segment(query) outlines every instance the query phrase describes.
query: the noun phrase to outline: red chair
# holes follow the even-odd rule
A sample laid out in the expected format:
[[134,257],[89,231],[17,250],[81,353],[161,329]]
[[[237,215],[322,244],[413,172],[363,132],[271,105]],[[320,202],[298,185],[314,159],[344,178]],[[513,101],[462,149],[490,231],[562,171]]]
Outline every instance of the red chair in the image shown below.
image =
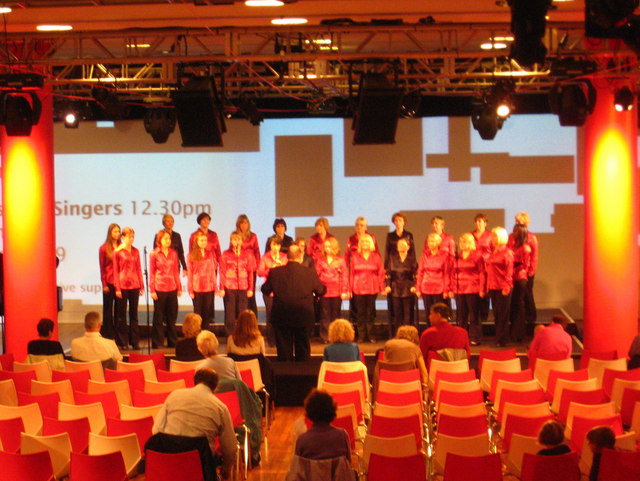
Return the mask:
[[332,397],[338,406],[347,406],[351,404],[355,405],[356,412],[357,422],[362,423],[364,419],[364,415],[362,407],[362,400],[360,394],[360,392],[356,390],[357,391],[339,392],[331,393]]
[[478,376],[481,371],[483,362],[484,359],[499,360],[507,360],[512,359],[517,357],[517,353],[515,348],[509,348],[511,349],[500,350],[496,350],[480,349],[479,352],[478,364],[477,365]]
[[36,375],[35,371],[16,371],[0,370],[0,380],[13,379],[17,392],[31,393],[31,380],[36,380]]
[[552,456],[545,456],[528,453],[524,453],[523,457],[521,477],[521,481],[579,481],[581,477],[577,454],[574,452]]
[[344,384],[348,384],[356,382],[361,382],[366,398],[369,392],[369,384],[368,380],[365,376],[365,371],[363,370],[350,371],[342,372],[329,370],[327,369],[324,374],[323,383]]
[[179,453],[160,453],[149,449],[146,454],[146,468],[145,477],[146,481],[204,481],[204,478],[199,454],[196,450]]
[[19,406],[35,403],[39,405],[42,416],[57,418],[58,416],[58,404],[60,401],[60,397],[58,393],[54,392],[46,394],[37,395],[18,392],[17,394]]
[[573,418],[570,443],[572,450],[581,455],[585,437],[592,428],[602,426],[609,426],[614,432],[616,436],[623,434],[623,429],[621,417],[619,413],[615,414],[615,415],[602,418],[589,418],[577,416]]
[[558,420],[563,423],[566,423],[569,409],[571,403],[576,402],[582,404],[600,404],[608,402],[608,398],[605,394],[603,389],[599,389],[586,391],[577,391],[564,389],[562,393],[558,415]]
[[89,418],[82,418],[71,420],[61,420],[45,417],[43,420],[43,435],[48,436],[68,432],[72,447],[72,451],[78,453],[85,453],[88,447],[90,427]]
[[467,456],[451,453],[447,453],[444,470],[443,481],[502,481],[502,467],[499,453],[488,454],[481,456]]
[[135,420],[123,420],[111,418],[107,418],[106,422],[107,430],[107,436],[120,436],[132,433],[136,433],[140,447],[140,452],[144,454],[144,447],[147,441],[152,435],[152,430],[154,422],[154,418],[150,416],[148,417]]
[[420,454],[402,457],[389,457],[374,453],[371,453],[368,466],[367,481],[426,481],[426,469],[424,456]]
[[101,393],[90,393],[78,392],[74,393],[76,404],[81,405],[93,404],[99,402],[102,404],[105,417],[120,418],[120,410],[118,401],[115,392],[111,391]]
[[555,389],[558,380],[563,379],[574,381],[586,381],[589,377],[587,369],[580,369],[582,370],[567,372],[569,371],[561,371],[553,370],[549,371],[547,385],[546,396],[548,401],[552,403],[555,393]]
[[546,401],[544,391],[540,387],[540,389],[528,391],[503,390],[501,395],[499,408],[497,412],[498,414],[497,418],[498,422],[502,422],[502,414],[504,411],[504,407],[506,403],[518,404],[523,405],[538,404]]
[[88,370],[70,371],[66,371],[52,370],[52,381],[57,382],[62,381],[68,379],[71,381],[72,388],[74,391],[87,392],[88,388],[88,382],[90,378],[90,373]]
[[115,382],[125,380],[129,382],[129,388],[132,398],[135,390],[144,391],[145,383],[145,378],[142,369],[138,370],[124,371],[118,371],[109,369],[105,369],[105,382]]
[[[349,438],[351,449],[355,449],[356,434],[354,430],[353,421],[351,416],[340,416],[342,417],[337,417],[330,423],[335,427],[344,429],[347,433]],[[306,429],[310,428],[309,424]],[[305,417],[305,423],[307,420]]]
[[13,369],[14,357],[12,353],[3,353],[5,354],[0,354],[0,369],[3,370],[9,371],[13,371]]
[[600,481],[627,481],[640,479],[640,451],[624,451],[607,449],[603,449],[600,464],[598,479]]
[[142,407],[155,406],[159,404],[163,404],[167,397],[169,396],[170,392],[158,393],[148,393],[136,390],[133,394],[132,398],[134,407]]
[[640,401],[640,390],[632,389],[625,389],[623,394],[620,412],[622,419],[623,425],[631,425],[635,404]]
[[[393,406],[399,406],[415,404],[422,404],[422,394],[418,391],[412,391],[404,393],[393,393],[385,391],[379,391],[376,396],[376,402],[382,404]],[[335,400],[335,395],[333,395]]]
[[420,376],[420,371],[417,369],[412,369],[403,371],[399,371],[386,369],[379,369],[379,380],[382,380],[395,383],[404,383],[422,379]]
[[241,438],[243,442],[240,449],[243,451],[244,471],[245,480],[248,474],[250,450],[249,443],[249,431],[245,423],[241,410],[238,395],[236,391],[227,391],[229,392],[214,393],[215,396],[226,405],[230,413],[233,425],[236,432],[241,431],[243,435]]
[[439,391],[438,402],[438,407],[441,403],[459,406],[465,406],[484,402],[484,394],[480,389],[472,391],[462,392],[443,390]]
[[456,382],[461,383],[472,381],[476,379],[475,371],[471,369],[470,370],[461,372],[456,372],[438,371],[435,376],[433,391],[434,393],[438,392],[440,381],[452,382]]
[[438,434],[444,434],[449,436],[464,437],[469,437],[487,433],[488,429],[488,425],[486,416],[460,417],[441,414],[438,419],[437,430]]
[[611,397],[612,393],[613,386],[615,379],[622,379],[628,381],[640,381],[640,368],[626,371],[621,371],[613,369],[605,369],[603,374],[603,378],[602,387],[608,397]]
[[537,438],[539,430],[543,424],[549,420],[553,420],[553,415],[551,414],[545,416],[531,417],[508,414],[504,421],[504,436],[502,442],[502,452],[509,452],[510,444],[513,434],[524,436]]
[[495,397],[498,384],[499,380],[504,380],[510,382],[524,382],[528,381],[533,380],[533,374],[531,369],[527,369],[520,371],[516,372],[502,371],[494,371],[491,380],[491,386],[488,397],[489,401],[495,401]]
[[22,418],[18,417],[16,418],[4,419],[0,420],[0,438],[2,449],[7,452],[16,453],[20,451],[20,434],[25,430]]
[[386,438],[403,436],[409,434],[413,434],[416,440],[416,446],[419,451],[422,447],[422,430],[420,417],[417,415],[399,418],[391,418],[380,416],[374,414],[371,420],[371,424],[368,432],[372,435]]
[[55,481],[51,459],[48,451],[44,451],[28,454],[17,454],[0,451],[0,466],[2,466],[2,479],[6,480],[25,481]]
[[549,361],[561,361],[566,359],[566,355],[559,353],[548,353],[538,356],[532,355],[534,356],[529,357],[529,363],[528,367],[533,371],[535,377],[535,372],[536,360],[539,359]]
[[169,382],[181,379],[184,379],[186,387],[193,387],[194,385],[193,377],[194,377],[195,370],[188,370],[184,371],[174,372],[163,370],[158,370],[157,373],[158,382]]
[[165,354],[163,352],[159,352],[151,354],[145,354],[130,352],[128,358],[128,363],[134,363],[143,362],[148,360],[152,360],[156,369],[156,372],[160,370],[166,370],[167,366]]
[[[91,455],[73,452],[71,454],[70,476],[69,481],[128,481],[127,474],[122,454],[119,450],[112,453],[101,455]],[[180,479],[179,477],[174,479]]]
[[587,349],[583,349],[580,360],[580,364],[579,368],[584,369],[588,367],[588,363],[591,358],[595,359],[604,360],[614,360],[618,358],[617,350],[603,351],[595,351],[593,352]]

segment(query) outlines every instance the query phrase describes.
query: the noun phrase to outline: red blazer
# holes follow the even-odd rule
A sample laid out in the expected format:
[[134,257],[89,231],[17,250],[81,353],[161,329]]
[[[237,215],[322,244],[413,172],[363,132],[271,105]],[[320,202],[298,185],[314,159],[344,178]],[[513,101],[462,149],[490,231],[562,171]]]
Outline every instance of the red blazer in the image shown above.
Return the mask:
[[350,289],[348,269],[344,258],[335,256],[330,265],[324,256],[316,261],[315,266],[319,279],[326,288],[326,292],[323,297],[330,298],[338,297],[342,294],[348,294]]
[[492,248],[491,243],[491,231],[485,230],[482,235],[478,237],[478,235],[476,231],[471,232],[475,240],[476,244],[476,250],[480,252],[485,258],[489,256],[491,252]]
[[367,260],[357,251],[351,255],[350,268],[350,284],[352,293],[358,295],[377,294],[381,292],[385,289],[385,272],[383,262],[381,256],[376,252],[371,252]]
[[166,256],[159,247],[151,251],[149,268],[150,272],[149,287],[151,293],[160,292],[169,292],[182,289],[181,283],[179,277],[179,273],[180,267],[177,252],[170,247]]
[[[350,259],[353,254],[357,253],[359,241],[357,234],[354,234],[348,238],[347,243],[345,249],[345,261],[350,264]],[[377,254],[379,251],[378,244],[375,235],[369,232],[365,232],[373,238],[374,246],[374,250]]]
[[418,267],[416,289],[423,294],[441,294],[450,291],[450,262],[451,256],[447,251],[441,250],[436,255],[432,255],[427,247],[423,252]]
[[198,260],[192,260],[190,255],[187,260],[188,270],[188,291],[191,296],[196,292],[215,292],[217,285],[216,273],[218,266],[213,254],[209,251],[205,250],[205,258]]
[[257,271],[258,276],[266,278],[269,272],[272,268],[282,266],[287,264],[288,260],[287,255],[281,252],[279,254],[279,258],[276,262],[273,258],[270,251],[262,256],[260,260]]
[[479,250],[471,251],[465,260],[460,253],[454,261],[452,266],[450,286],[452,291],[457,294],[469,294],[484,293],[486,288],[486,275],[484,258]]
[[336,237],[328,232],[324,240],[321,239],[319,234],[317,233],[310,237],[309,242],[307,246],[307,254],[312,256],[314,262],[320,257],[322,257],[324,252],[324,243],[327,239]]
[[109,284],[114,284],[114,275],[113,254],[110,258],[107,253],[107,248],[106,244],[102,244],[99,249],[99,261],[101,278],[102,286],[105,287]]
[[256,233],[251,233],[250,237],[246,240],[243,236],[242,251],[248,251],[254,258],[255,262],[255,266],[258,266],[261,258],[260,250]]
[[120,291],[124,289],[133,289],[140,290],[144,287],[140,261],[140,257],[138,249],[132,246],[130,252],[121,245],[114,253],[113,259],[114,271],[114,284],[116,291]]
[[501,290],[513,288],[513,277],[514,255],[512,250],[505,246],[505,247],[497,251],[493,251],[486,260],[487,278],[487,290]]
[[[531,248],[530,259],[527,275],[530,277],[534,276],[537,270],[538,261],[539,255],[539,245],[538,240],[536,235],[528,231],[528,236],[527,245]],[[513,238],[513,234],[509,234],[508,246],[514,250],[515,244]]]
[[[440,235],[441,239],[440,250],[452,256],[456,255],[456,246],[454,237],[450,234],[444,232]],[[424,243],[423,252],[427,251],[429,250],[427,242],[428,236],[427,236]]]
[[253,272],[256,270],[254,256],[248,251],[241,251],[239,256],[234,253],[232,249],[228,249],[222,253],[222,261],[220,265],[220,290],[243,290],[254,291],[253,278]]
[[516,248],[515,245],[512,248],[514,255],[514,264],[513,279],[514,281],[521,280],[527,280],[529,276],[529,272],[531,259],[531,250],[530,245],[526,243],[518,248]]
[[[219,241],[217,233],[209,229],[206,234],[208,241],[206,249],[214,255],[214,259],[219,265],[221,257],[221,250]],[[199,229],[192,233],[189,240],[189,252],[193,251],[193,243],[196,235],[200,229]]]

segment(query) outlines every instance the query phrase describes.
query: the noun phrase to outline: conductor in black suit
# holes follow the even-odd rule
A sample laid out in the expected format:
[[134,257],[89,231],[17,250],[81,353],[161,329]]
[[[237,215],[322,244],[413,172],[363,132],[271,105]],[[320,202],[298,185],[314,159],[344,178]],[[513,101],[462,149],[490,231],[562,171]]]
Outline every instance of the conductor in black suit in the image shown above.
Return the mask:
[[266,295],[274,294],[271,318],[275,332],[278,361],[293,361],[295,348],[295,361],[304,361],[310,359],[310,334],[312,330],[315,318],[314,307],[314,297],[320,297],[325,293],[326,289],[319,279],[315,270],[302,266],[303,251],[297,245],[291,245],[288,252],[288,263],[284,266],[271,269],[265,282],[262,287],[262,292]]

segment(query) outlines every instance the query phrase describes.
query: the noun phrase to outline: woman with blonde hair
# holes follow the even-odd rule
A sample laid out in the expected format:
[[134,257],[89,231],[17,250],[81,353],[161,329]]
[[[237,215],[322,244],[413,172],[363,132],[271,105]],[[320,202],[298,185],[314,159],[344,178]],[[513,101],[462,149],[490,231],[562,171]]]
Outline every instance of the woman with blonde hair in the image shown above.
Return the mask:
[[265,341],[258,327],[257,319],[253,310],[247,309],[240,313],[236,321],[234,332],[227,339],[227,353],[232,354],[243,355],[266,354]]
[[113,260],[114,254],[121,242],[121,230],[118,224],[113,223],[109,225],[105,242],[99,247],[99,262],[103,296],[103,323],[100,334],[109,339],[114,339],[116,334],[116,327],[115,323],[118,301],[115,291],[114,280],[114,269]]
[[202,362],[196,365],[196,371],[200,369],[207,368],[213,369],[218,375],[220,379],[241,379],[240,373],[234,360],[225,356],[218,355],[219,342],[215,334],[209,331],[201,331],[198,335],[196,339],[198,349],[205,358]]
[[[247,214],[242,214],[238,216],[236,223],[236,232],[242,237],[242,251],[248,253],[254,257],[256,269],[260,262],[261,256],[257,235],[251,231],[251,224]],[[251,296],[248,300],[249,307],[257,316],[257,306],[255,297]],[[256,281],[256,271],[254,268],[253,277],[253,284],[255,287]]]
[[182,325],[182,333],[184,337],[176,342],[175,353],[176,360],[186,362],[194,361],[203,359],[202,355],[197,348],[196,337],[201,332],[202,318],[198,313],[190,313],[185,316]]
[[328,342],[328,328],[330,323],[340,316],[341,306],[342,300],[349,298],[349,292],[348,271],[345,260],[340,255],[340,248],[336,238],[330,237],[324,243],[324,248],[323,255],[316,260],[316,269],[319,279],[326,288],[324,296],[319,299],[320,311],[320,325],[319,334],[324,343]]
[[492,251],[486,260],[487,280],[487,284],[486,288],[490,297],[495,319],[497,346],[504,347],[509,340],[509,329],[508,324],[510,312],[511,294],[513,286],[514,256],[513,251],[507,247],[508,239],[508,235],[505,229],[501,227],[492,228]]
[[255,259],[250,252],[242,250],[242,236],[234,231],[230,236],[230,248],[223,252],[220,267],[220,290],[219,295],[224,298],[225,314],[225,327],[228,335],[234,331],[235,322],[240,312],[249,308],[248,299],[254,296],[254,273],[256,269]]
[[423,298],[425,312],[427,313],[427,325],[430,325],[428,314],[432,305],[441,302],[445,302],[449,295],[450,287],[450,261],[452,257],[447,250],[440,250],[442,240],[440,234],[432,233],[427,236],[426,247],[419,262],[417,274],[416,289],[416,294],[418,298]]
[[323,353],[323,360],[334,362],[351,362],[360,360],[360,352],[357,344],[353,342],[355,335],[354,329],[348,320],[339,318],[332,321],[329,326],[328,333],[330,345],[326,346]]

